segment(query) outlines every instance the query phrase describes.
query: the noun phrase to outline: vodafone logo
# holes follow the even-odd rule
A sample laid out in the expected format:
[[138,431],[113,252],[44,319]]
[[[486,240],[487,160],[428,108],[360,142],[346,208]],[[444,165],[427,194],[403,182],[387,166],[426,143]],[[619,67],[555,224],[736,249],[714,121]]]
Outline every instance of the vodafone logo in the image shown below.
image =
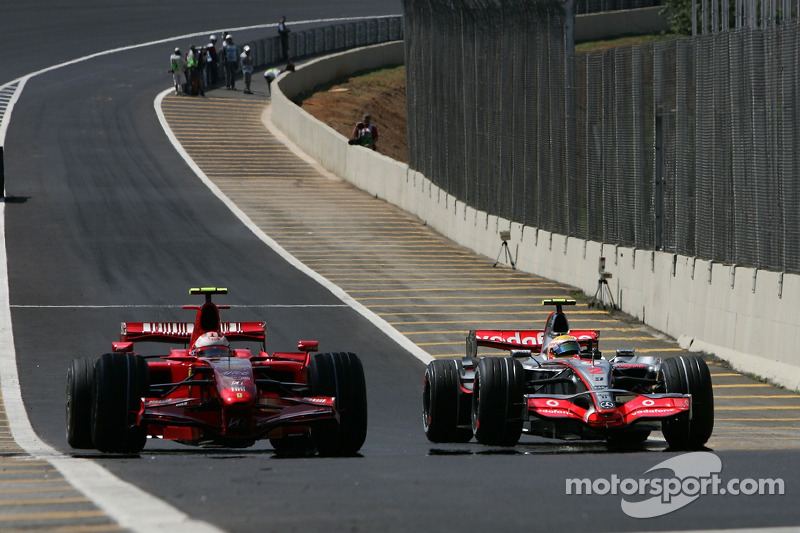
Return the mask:
[[498,331],[496,332],[483,332],[486,334],[476,334],[476,338],[480,340],[505,343],[526,346],[530,346],[541,345],[544,336],[543,332],[517,331],[506,331],[502,332]]
[[558,401],[556,400],[549,400],[545,403],[549,406],[552,407],[557,407],[560,405]]

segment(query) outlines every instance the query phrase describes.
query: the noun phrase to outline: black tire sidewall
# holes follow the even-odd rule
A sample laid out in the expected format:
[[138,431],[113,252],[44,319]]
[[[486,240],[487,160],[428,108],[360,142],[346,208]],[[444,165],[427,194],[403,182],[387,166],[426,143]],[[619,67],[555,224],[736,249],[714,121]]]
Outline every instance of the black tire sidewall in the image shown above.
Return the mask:
[[667,393],[692,394],[692,419],[667,420],[662,423],[662,432],[671,449],[702,449],[713,432],[714,416],[713,389],[709,370],[707,365],[703,359],[697,356],[681,356],[667,359],[663,363],[664,385]]
[[478,442],[489,445],[512,446],[518,442],[522,431],[522,410],[524,406],[524,371],[519,361],[509,357],[487,357],[481,359],[477,366],[473,391],[472,408],[473,431]]
[[93,449],[92,428],[92,393],[94,373],[94,360],[86,357],[73,359],[68,368],[67,376],[66,407],[66,436],[68,444],[73,448],[80,449]]
[[140,399],[146,394],[149,387],[148,378],[148,367],[145,359],[133,354],[124,354],[112,353],[101,356],[95,363],[94,380],[92,399],[92,436],[95,447],[100,451],[116,453],[136,453],[142,449],[146,441],[146,427],[136,425],[136,414],[140,405]]
[[347,456],[354,455],[358,452],[365,441],[367,429],[367,400],[365,379],[362,365],[356,354],[348,352],[320,353],[312,355],[309,365],[308,374],[311,393],[316,396],[335,396],[335,406],[339,414],[339,421],[317,423],[311,426],[312,441],[321,455]]
[[470,419],[469,403],[463,402],[459,389],[459,370],[458,361],[450,359],[433,360],[426,369],[423,387],[423,425],[427,438],[433,443],[458,442],[468,442],[472,437],[472,431],[470,427],[458,427],[468,426]]

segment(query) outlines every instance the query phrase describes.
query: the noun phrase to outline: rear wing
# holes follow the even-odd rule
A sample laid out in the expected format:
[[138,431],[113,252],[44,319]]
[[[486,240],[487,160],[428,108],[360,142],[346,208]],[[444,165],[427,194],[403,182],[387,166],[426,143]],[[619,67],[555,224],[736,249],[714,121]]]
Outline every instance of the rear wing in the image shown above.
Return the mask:
[[[488,347],[507,351],[514,350],[529,350],[535,354],[541,352],[542,345],[546,331],[542,330],[471,330],[466,339],[466,357],[476,357],[478,347]],[[580,344],[583,351],[591,351],[598,347],[600,331],[596,330],[573,330],[568,333],[575,337]]]
[[[190,322],[121,322],[120,342],[134,342],[138,341],[155,342],[178,342],[189,343],[194,329],[194,323]],[[265,343],[266,339],[266,322],[256,321],[258,322],[220,322],[219,332],[230,341],[253,341]]]

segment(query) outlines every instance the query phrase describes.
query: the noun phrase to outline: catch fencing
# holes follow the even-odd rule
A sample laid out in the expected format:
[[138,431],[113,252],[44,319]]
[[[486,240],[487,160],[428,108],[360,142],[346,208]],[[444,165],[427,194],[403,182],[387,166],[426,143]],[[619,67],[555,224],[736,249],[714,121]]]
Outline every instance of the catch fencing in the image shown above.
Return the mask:
[[[398,16],[388,16],[345,22],[339,24],[289,32],[288,46],[290,59],[295,61],[333,53],[349,49],[403,39],[403,18]],[[276,35],[241,44],[250,44],[255,68],[285,64],[282,53],[281,43],[276,29]]]
[[800,35],[796,21],[762,27],[745,27],[725,32],[567,55],[564,4],[554,0],[405,0],[409,164],[443,189],[476,209],[530,226],[575,237],[642,249],[661,250],[706,260],[800,274],[800,110]]

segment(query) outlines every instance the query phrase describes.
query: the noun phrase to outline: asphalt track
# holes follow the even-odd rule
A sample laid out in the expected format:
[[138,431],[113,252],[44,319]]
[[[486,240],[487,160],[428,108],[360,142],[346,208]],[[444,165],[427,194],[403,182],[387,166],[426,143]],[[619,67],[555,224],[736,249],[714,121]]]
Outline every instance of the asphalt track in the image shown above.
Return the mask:
[[[164,73],[170,43],[95,58],[30,78],[17,104],[5,139],[6,183],[5,225],[11,315],[19,375],[27,415],[40,438],[60,452],[70,454],[63,437],[64,369],[69,358],[106,352],[121,320],[184,320],[189,285],[227,285],[230,318],[270,322],[270,350],[290,349],[299,338],[317,338],[324,349],[358,351],[366,367],[370,407],[369,436],[359,459],[275,458],[267,444],[246,450],[206,451],[152,441],[139,457],[87,455],[91,461],[194,518],[228,531],[420,530],[517,531],[523,529],[617,531],[782,526],[798,525],[800,515],[792,504],[797,495],[798,396],[749,380],[713,364],[718,423],[710,447],[722,458],[725,478],[784,478],[786,496],[709,496],[665,517],[636,521],[620,511],[620,496],[565,496],[565,478],[637,477],[670,455],[656,437],[634,453],[609,453],[599,444],[570,444],[527,438],[512,451],[476,445],[430,446],[421,431],[420,396],[423,363],[369,320],[271,249],[200,180],[165,136],[152,102],[170,82]],[[544,296],[568,295],[571,289],[500,267],[453,246],[414,219],[319,172],[294,156],[270,134],[262,121],[265,101],[223,91],[202,99],[166,97],[163,106],[167,122],[203,172],[267,235],[433,356],[460,354],[466,329],[497,321],[540,323],[545,314],[535,303]],[[32,37],[26,47],[14,40],[7,80],[89,53],[210,27],[203,8],[219,10],[219,4],[194,3],[192,11],[179,13],[153,3],[62,12],[62,24],[42,28],[27,21],[34,11],[52,7],[45,2],[0,12],[1,27]],[[0,528],[70,526],[79,530],[114,530],[113,520],[74,490],[45,460],[26,458],[6,436],[0,465],[9,503],[0,506]],[[572,326],[604,329],[604,350],[630,346],[674,356],[676,347],[639,326],[581,308]],[[350,3],[345,7],[306,1],[309,17],[285,13],[292,19],[399,13],[400,6]],[[211,24],[230,28],[256,24],[253,15],[238,14]],[[35,33],[62,44],[52,49],[41,44]],[[241,2],[252,14],[261,4]],[[55,497],[37,488],[47,483]]]

